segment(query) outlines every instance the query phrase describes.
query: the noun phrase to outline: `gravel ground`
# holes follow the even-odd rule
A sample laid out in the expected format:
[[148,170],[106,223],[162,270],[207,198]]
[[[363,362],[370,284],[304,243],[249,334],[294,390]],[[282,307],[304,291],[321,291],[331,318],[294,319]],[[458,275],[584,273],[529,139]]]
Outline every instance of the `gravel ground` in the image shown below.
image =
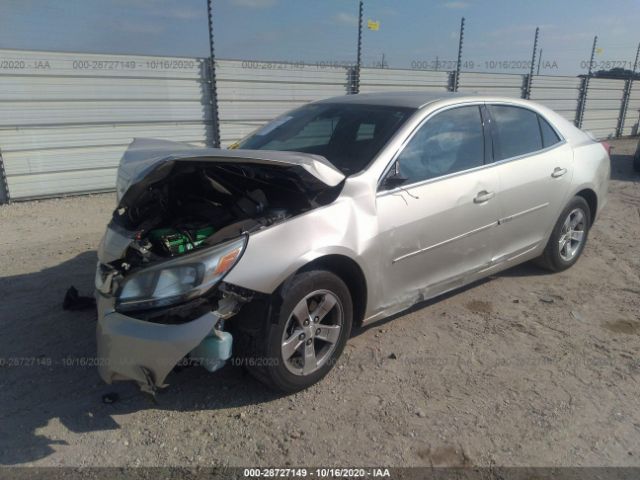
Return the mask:
[[[66,289],[73,284],[84,294],[91,294],[97,245],[115,201],[113,195],[97,195],[0,206],[0,355],[6,362],[0,369],[0,464],[56,466],[299,465],[322,466],[382,465],[391,466],[446,465],[553,466],[640,465],[640,246],[640,176],[631,172],[632,140],[615,141],[610,203],[593,230],[583,258],[569,271],[550,275],[530,265],[520,266],[378,324],[355,332],[337,366],[322,383],[293,396],[277,396],[232,366],[212,374],[195,367],[169,376],[170,389],[157,396],[156,404],[130,384],[103,385],[94,368],[77,364],[77,359],[95,356],[95,312],[64,312],[60,306]],[[120,401],[103,405],[102,394],[117,391]]]

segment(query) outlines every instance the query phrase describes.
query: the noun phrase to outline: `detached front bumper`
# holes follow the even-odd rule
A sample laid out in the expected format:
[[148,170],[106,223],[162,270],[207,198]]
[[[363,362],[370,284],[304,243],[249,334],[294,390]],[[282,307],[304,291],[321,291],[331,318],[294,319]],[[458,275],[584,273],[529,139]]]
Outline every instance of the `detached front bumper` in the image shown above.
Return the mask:
[[177,325],[167,325],[148,322],[126,316],[115,311],[113,298],[97,292],[98,321],[97,330],[97,349],[99,373],[105,382],[110,383],[117,380],[136,380],[144,391],[153,392],[164,385],[164,380],[178,362],[202,343],[205,338],[213,334],[215,325],[221,317],[212,312],[206,314],[192,321]]

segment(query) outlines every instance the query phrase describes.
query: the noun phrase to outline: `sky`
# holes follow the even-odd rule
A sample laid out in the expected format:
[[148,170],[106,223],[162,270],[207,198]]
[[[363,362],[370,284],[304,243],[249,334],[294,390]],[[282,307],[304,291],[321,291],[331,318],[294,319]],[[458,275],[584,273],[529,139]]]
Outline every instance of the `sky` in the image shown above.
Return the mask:
[[[461,16],[465,18],[463,70],[509,73],[527,73],[532,51],[535,28],[540,26],[541,74],[574,75],[586,71],[594,35],[598,35],[597,65],[632,68],[640,36],[640,0],[616,0],[605,3],[591,0],[364,0],[364,18],[381,22],[379,31],[363,30],[363,66],[381,66],[383,55],[386,67],[434,69],[452,70],[456,59]],[[137,54],[172,56],[209,56],[206,0],[0,0],[0,48],[100,53]],[[356,57],[358,0],[213,0],[216,58],[332,64],[353,63]]]

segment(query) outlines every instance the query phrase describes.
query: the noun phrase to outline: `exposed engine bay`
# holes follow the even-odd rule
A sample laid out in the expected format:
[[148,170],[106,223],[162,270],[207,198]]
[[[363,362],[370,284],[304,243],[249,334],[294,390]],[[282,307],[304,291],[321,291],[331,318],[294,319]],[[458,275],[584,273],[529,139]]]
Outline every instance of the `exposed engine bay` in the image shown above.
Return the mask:
[[230,358],[236,335],[243,339],[268,310],[268,294],[225,282],[226,275],[240,262],[253,234],[285,223],[291,218],[332,202],[339,194],[345,177],[323,157],[295,152],[200,149],[188,145],[156,140],[135,140],[125,153],[119,167],[116,185],[118,204],[98,250],[98,265],[95,278],[98,321],[98,356],[107,360],[100,368],[101,375],[108,383],[122,379],[136,380],[145,391],[152,392],[164,385],[164,379],[176,364],[201,365],[211,371],[217,370]]
[[113,221],[127,230],[135,232],[135,241],[131,244],[121,265],[124,270],[143,266],[148,263],[189,253],[197,249],[215,245],[243,234],[247,234],[283,221],[335,198],[335,194],[325,189],[319,192],[312,192],[301,188],[300,182],[284,168],[259,165],[246,165],[215,163],[181,162],[174,165],[171,173],[162,180],[145,188],[134,201],[127,199],[127,205],[115,211]]

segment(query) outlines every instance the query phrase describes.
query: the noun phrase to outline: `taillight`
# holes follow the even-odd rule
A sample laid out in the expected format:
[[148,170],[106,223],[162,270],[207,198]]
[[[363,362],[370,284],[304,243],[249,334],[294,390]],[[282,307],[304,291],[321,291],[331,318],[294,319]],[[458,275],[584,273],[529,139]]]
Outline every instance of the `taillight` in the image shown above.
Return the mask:
[[611,146],[608,142],[604,141],[601,142],[601,144],[604,148],[609,156],[611,155]]

